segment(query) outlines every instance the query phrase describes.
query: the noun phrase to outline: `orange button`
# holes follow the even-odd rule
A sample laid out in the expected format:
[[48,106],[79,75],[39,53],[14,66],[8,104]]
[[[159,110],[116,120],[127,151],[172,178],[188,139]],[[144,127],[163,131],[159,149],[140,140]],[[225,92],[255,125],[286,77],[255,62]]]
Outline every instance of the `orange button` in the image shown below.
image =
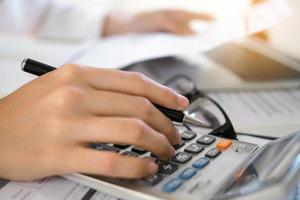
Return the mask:
[[230,145],[231,147],[232,141],[230,140],[221,140],[216,146],[218,150],[224,150],[228,148]]

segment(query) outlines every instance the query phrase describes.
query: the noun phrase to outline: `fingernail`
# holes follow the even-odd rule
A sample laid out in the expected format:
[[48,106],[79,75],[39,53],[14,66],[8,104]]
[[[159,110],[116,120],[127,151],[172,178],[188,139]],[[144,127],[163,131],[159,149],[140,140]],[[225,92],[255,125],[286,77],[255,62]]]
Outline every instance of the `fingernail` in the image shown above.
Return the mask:
[[169,149],[169,156],[170,158],[174,156],[175,152],[175,151],[174,147],[170,146]]
[[189,100],[185,97],[181,95],[178,95],[178,102],[179,104],[182,108],[186,108],[189,104]]
[[158,168],[157,164],[156,164],[152,161],[150,161],[148,165],[148,169],[150,174],[155,174],[157,172]]

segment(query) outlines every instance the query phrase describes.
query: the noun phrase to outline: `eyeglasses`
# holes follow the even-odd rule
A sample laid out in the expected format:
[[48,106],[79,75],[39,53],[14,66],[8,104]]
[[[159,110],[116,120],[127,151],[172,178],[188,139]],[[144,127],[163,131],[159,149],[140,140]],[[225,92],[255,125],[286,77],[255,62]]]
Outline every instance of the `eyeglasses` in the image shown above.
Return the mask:
[[208,96],[201,91],[197,89],[194,82],[188,77],[184,75],[178,75],[174,77],[165,82],[165,85],[173,89],[188,98],[190,102],[190,106],[183,112],[202,121],[210,125],[213,130],[209,134],[226,138],[238,140],[237,139],[236,133],[230,120],[224,109],[213,99]]

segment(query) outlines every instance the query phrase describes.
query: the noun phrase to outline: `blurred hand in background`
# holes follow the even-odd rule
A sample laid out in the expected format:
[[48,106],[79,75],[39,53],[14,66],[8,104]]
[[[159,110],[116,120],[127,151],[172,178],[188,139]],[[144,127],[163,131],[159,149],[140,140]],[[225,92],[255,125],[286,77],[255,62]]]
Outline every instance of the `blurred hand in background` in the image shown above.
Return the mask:
[[0,25],[0,33],[12,35],[32,35],[36,37],[58,40],[72,40],[78,41],[86,39],[130,33],[142,33],[165,32],[183,35],[192,34],[193,32],[189,25],[190,20],[208,20],[212,19],[209,15],[181,10],[165,10],[136,13],[138,14],[120,12],[114,13],[110,11],[104,6],[82,6],[69,2],[54,0],[28,0],[25,2],[18,0],[0,0],[0,7],[1,18]]
[[113,35],[129,33],[143,33],[162,32],[173,33],[179,35],[189,35],[194,33],[189,24],[190,20],[212,20],[212,17],[210,15],[202,13],[195,13],[187,11],[181,10],[164,10],[160,11],[145,12],[138,14],[134,15],[110,14],[107,18],[103,28],[103,35],[104,37]]

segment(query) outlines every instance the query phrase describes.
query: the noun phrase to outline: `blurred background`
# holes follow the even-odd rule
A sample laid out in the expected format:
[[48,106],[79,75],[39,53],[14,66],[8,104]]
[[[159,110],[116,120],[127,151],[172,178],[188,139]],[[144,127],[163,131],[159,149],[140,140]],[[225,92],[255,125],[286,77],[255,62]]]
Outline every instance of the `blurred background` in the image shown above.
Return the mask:
[[[278,50],[282,53],[286,54],[300,61],[300,0],[286,0],[293,11],[292,16],[279,23],[268,30],[255,36],[259,38],[264,39],[272,47]],[[77,4],[82,5],[103,5],[109,9],[114,10],[125,10],[137,12],[139,11],[160,9],[167,8],[182,8],[195,11],[202,11],[203,4],[205,4],[205,1],[193,0],[185,1],[187,0],[144,0],[140,1],[132,0],[68,0]],[[242,0],[238,2],[234,0],[218,0],[219,5],[217,5],[212,9],[219,13],[222,10],[226,10],[230,9],[232,13],[233,12],[237,12],[241,8]],[[259,3],[265,0],[247,0],[249,3],[254,4]]]
[[[65,26],[59,27],[62,38],[36,38],[31,35],[0,35],[0,95],[5,96],[36,77],[19,70],[22,60],[27,57],[56,66],[69,62],[101,67],[129,67],[136,64],[132,69],[143,73],[157,81],[163,83],[171,76],[188,73],[189,77],[193,79],[199,89],[209,92],[214,92],[215,97],[226,95],[225,101],[221,103],[229,113],[237,129],[247,132],[275,134],[279,136],[300,128],[300,86],[300,0],[294,0],[59,0],[58,4],[67,1],[80,6],[88,8],[86,13],[92,13],[91,8],[103,8],[108,13],[112,12],[122,18],[122,12],[138,12],[168,9],[182,9],[197,12],[207,12],[215,16],[218,22],[225,19],[220,29],[214,29],[196,34],[194,38],[160,34],[123,35],[119,37],[98,38],[86,38],[81,42],[67,40],[71,32],[63,33]],[[256,29],[258,30],[266,30],[244,38],[244,35],[249,33],[249,28],[258,24],[268,17],[270,8],[275,16],[275,23]],[[292,11],[291,15],[280,16],[279,7],[267,2],[283,2],[288,4]],[[76,17],[75,23],[67,21],[65,25],[73,24],[78,32],[88,30],[83,19],[80,27]],[[272,110],[261,114],[260,119],[257,112],[252,112],[249,102],[260,112],[266,108]],[[262,5],[268,5],[257,11],[252,19],[251,11]],[[235,102],[242,104],[245,108],[242,113],[239,106]],[[223,40],[218,44],[214,44],[219,38]],[[234,102],[232,99],[232,92],[236,98]],[[71,11],[67,7],[61,11]],[[240,24],[232,24],[236,19]],[[248,33],[239,34],[241,30]],[[18,13],[18,9],[14,6],[15,12]],[[200,49],[206,45],[208,49]],[[161,58],[152,62],[153,58]],[[176,59],[167,59],[172,56]],[[15,0],[19,2],[26,2],[21,0]],[[224,91],[220,96],[219,91]],[[231,32],[235,37],[231,38]],[[180,55],[183,53],[191,55]],[[26,28],[27,24],[22,23]]]

